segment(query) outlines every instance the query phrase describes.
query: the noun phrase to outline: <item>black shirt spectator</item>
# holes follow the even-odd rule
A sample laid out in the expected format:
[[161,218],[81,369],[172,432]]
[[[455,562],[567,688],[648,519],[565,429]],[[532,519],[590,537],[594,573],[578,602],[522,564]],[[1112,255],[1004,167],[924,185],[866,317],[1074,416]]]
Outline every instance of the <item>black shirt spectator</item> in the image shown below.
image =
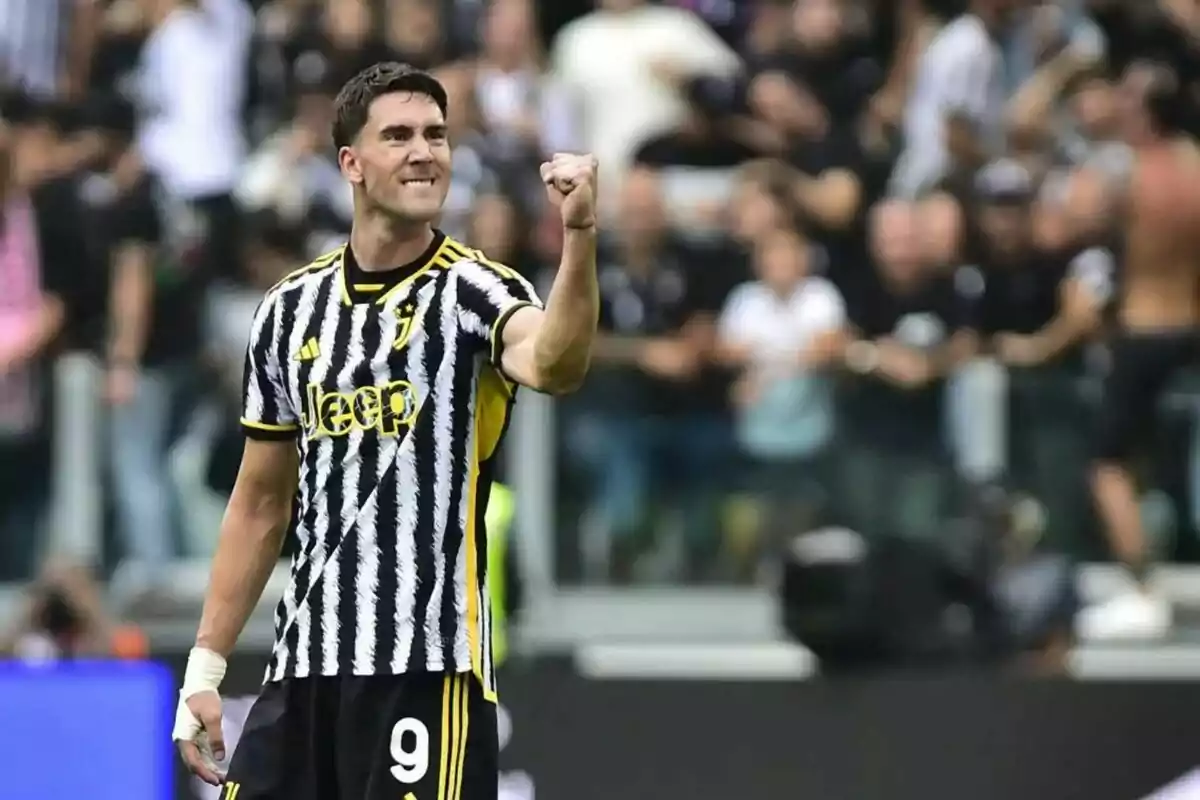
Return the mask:
[[[601,258],[599,269],[601,300],[600,329],[618,341],[643,343],[660,338],[679,340],[703,334],[701,329],[712,322],[731,286],[707,255],[674,243],[657,256],[653,269],[641,274],[625,268],[612,256]],[[635,357],[631,365],[598,365],[589,378],[586,402],[596,407],[621,408],[653,415],[726,414],[728,380],[723,371],[695,364],[668,378],[654,365]]]
[[152,367],[195,356],[200,350],[204,292],[207,282],[199,257],[202,228],[189,205],[171,199],[150,176],[144,176],[122,195],[116,198],[106,215],[114,259],[118,257],[123,246],[147,247],[153,274],[153,302],[141,366]]
[[[871,342],[879,359],[886,358],[885,348],[901,348],[919,351],[926,359],[937,360],[942,357],[956,333],[971,327],[970,308],[958,291],[952,278],[941,276],[930,277],[902,288],[877,281],[848,298],[848,317],[862,340]],[[876,447],[927,451],[932,446],[940,450],[943,443],[944,385],[940,371],[911,385],[903,385],[873,363],[871,355],[859,365],[851,355],[851,367],[862,373],[845,381],[841,411],[846,429],[854,438],[868,440]]]

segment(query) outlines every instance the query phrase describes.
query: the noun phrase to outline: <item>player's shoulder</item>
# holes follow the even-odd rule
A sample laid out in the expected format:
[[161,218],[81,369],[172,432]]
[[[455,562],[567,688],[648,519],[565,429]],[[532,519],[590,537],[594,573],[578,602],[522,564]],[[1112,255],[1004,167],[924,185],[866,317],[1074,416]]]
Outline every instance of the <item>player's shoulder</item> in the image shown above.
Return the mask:
[[344,252],[345,245],[343,244],[308,263],[290,272],[274,284],[264,295],[264,305],[269,305],[283,296],[305,285],[311,281],[320,279],[328,276],[337,270]]
[[502,281],[517,281],[523,285],[527,284],[526,279],[515,269],[507,264],[494,260],[481,250],[447,235],[443,247],[446,253],[450,257],[450,262],[447,268],[455,276],[478,282],[498,279]]

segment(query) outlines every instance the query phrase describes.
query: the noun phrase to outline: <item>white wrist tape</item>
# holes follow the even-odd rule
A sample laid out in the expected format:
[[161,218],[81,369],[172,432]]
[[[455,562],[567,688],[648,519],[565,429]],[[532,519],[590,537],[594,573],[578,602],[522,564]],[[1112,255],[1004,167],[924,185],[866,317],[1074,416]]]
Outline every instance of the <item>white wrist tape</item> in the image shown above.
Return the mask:
[[200,647],[195,647],[190,651],[181,692],[181,698],[185,700],[195,694],[204,691],[214,691],[218,690],[226,671],[226,660],[216,652]]
[[190,652],[177,708],[172,738],[177,741],[195,741],[202,730],[201,723],[187,706],[186,700],[196,694],[206,691],[218,691],[226,670],[226,661],[222,656],[205,648],[195,647]]

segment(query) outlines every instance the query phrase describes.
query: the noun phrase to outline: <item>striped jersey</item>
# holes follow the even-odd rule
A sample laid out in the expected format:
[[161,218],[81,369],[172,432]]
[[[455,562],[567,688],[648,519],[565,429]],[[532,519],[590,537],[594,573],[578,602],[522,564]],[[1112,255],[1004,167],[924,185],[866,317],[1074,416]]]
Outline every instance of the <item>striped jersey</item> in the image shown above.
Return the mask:
[[413,671],[475,672],[489,695],[494,692],[485,513],[496,451],[507,425],[516,387],[501,371],[501,329],[517,308],[541,305],[532,286],[518,274],[439,232],[419,262],[386,272],[362,272],[347,245],[288,276],[267,293],[255,314],[245,367],[243,427],[254,438],[296,437],[301,469],[293,523],[298,543],[288,588],[276,611],[276,638],[265,680],[314,675],[398,674]]

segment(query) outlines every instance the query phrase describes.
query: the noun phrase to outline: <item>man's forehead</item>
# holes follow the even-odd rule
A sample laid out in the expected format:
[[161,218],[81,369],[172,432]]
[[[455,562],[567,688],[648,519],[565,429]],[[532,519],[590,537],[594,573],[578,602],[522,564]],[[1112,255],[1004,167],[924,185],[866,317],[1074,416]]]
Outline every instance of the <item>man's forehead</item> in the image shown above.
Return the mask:
[[437,103],[428,95],[417,92],[399,91],[380,96],[373,101],[369,110],[369,121],[376,128],[395,126],[402,126],[416,128],[444,124],[445,118]]

